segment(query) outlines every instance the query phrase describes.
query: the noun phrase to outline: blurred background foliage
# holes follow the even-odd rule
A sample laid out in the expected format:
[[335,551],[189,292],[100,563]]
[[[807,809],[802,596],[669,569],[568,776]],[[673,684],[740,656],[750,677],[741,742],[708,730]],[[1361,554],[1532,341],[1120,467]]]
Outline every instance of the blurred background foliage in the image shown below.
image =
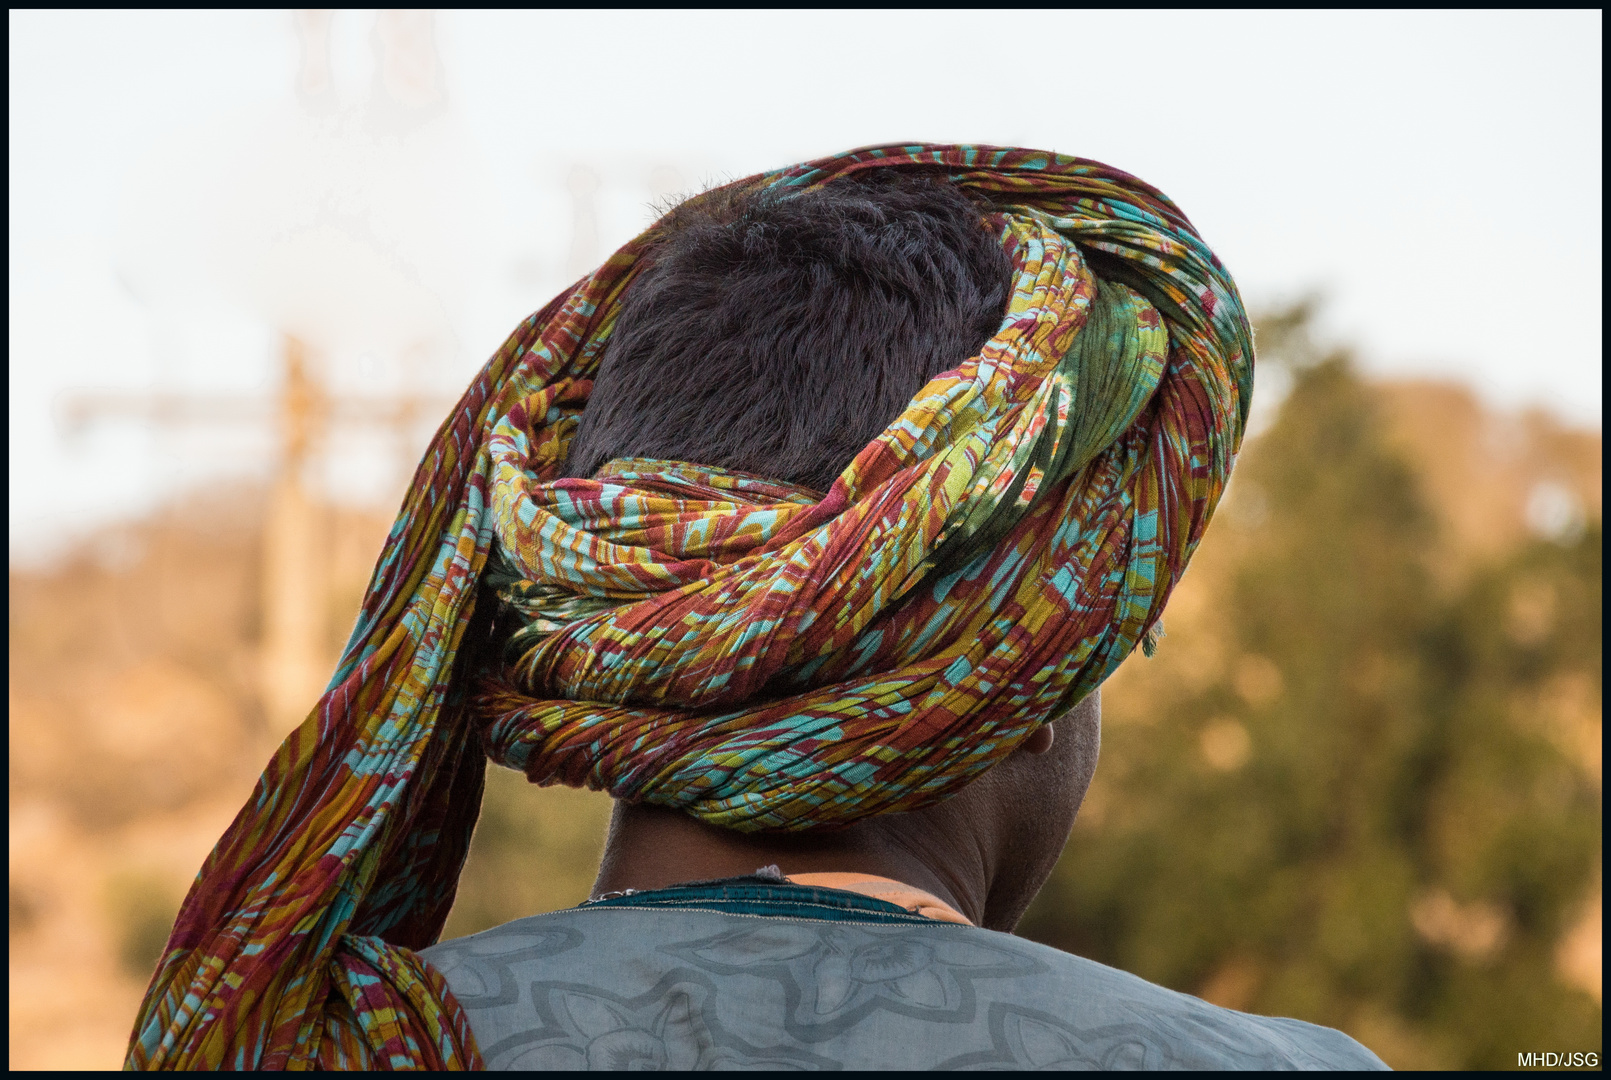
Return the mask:
[[[1061,862],[1019,932],[1224,1005],[1338,1026],[1399,1067],[1511,1067],[1518,1049],[1600,1049],[1601,702],[1600,439],[1537,414],[1494,415],[1458,386],[1362,380],[1347,354],[1314,346],[1309,303],[1260,318],[1258,417],[1224,502],[1167,610],[1167,633],[1154,658],[1131,657],[1104,689],[1105,737],[1097,776]],[[12,1066],[115,1065],[167,928],[201,860],[239,808],[280,736],[261,699],[263,494],[246,486],[105,534],[45,572],[10,572],[11,974]],[[586,898],[601,849],[610,803],[597,793],[531,788],[520,775],[491,767],[484,807],[446,934],[455,937]],[[333,665],[390,519],[327,507],[318,529],[330,574],[320,647]]]
[[1345,353],[1322,354],[1306,340],[1302,307],[1263,324],[1260,364],[1283,366],[1291,390],[1270,427],[1247,446],[1227,498],[1167,620],[1170,632],[1153,661],[1132,660],[1106,693],[1103,753],[1091,797],[1052,880],[1019,932],[1231,1007],[1310,1020],[1349,1031],[1398,1067],[1513,1067],[1518,1047],[1600,1047],[1599,1002],[1558,976],[1560,943],[1597,887],[1600,848],[1601,540],[1598,521],[1521,543],[1510,554],[1446,587],[1449,546],[1412,466],[1388,438],[1381,396],[1357,377]]

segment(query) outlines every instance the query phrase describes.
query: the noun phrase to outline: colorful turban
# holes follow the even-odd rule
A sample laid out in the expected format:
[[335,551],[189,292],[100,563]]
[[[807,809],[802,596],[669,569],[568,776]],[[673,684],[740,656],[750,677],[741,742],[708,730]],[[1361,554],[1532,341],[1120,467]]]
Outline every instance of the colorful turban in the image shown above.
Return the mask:
[[[286,740],[192,886],[139,1015],[127,1058],[130,1067],[477,1067],[481,1057],[445,981],[413,952],[435,942],[448,914],[479,808],[487,756],[540,782],[585,785],[741,830],[791,830],[918,808],[956,792],[1101,683],[1152,631],[1224,489],[1245,423],[1253,378],[1250,329],[1232,279],[1170,200],[1133,177],[1090,161],[1033,151],[957,145],[868,148],[736,183],[810,188],[870,168],[938,170],[982,199],[1017,273],[1004,323],[979,354],[936,377],[823,494],[724,469],[645,459],[615,460],[591,479],[557,479],[621,301],[660,227],[652,227],[522,325],[476,378],[429,447],[386,544],[339,667],[310,718]],[[457,661],[477,599],[491,593],[518,625],[505,671],[478,682]]]

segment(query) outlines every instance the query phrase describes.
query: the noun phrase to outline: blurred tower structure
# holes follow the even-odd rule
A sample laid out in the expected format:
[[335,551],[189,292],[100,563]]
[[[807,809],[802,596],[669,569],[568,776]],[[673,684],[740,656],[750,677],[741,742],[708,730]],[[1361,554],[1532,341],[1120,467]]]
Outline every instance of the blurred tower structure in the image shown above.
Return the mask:
[[[362,418],[391,427],[394,444],[408,448],[414,420],[426,403],[418,392],[418,370],[405,370],[404,392],[387,398],[345,395],[334,409],[320,357],[309,342],[289,331],[283,334],[283,369],[279,407],[280,457],[271,493],[264,536],[261,692],[266,715],[275,735],[291,729],[305,717],[330,675],[330,620],[347,614],[330,612],[329,555],[336,521],[316,492],[310,475],[334,423]],[[442,74],[429,11],[383,11],[378,14],[371,38],[377,65],[359,129],[394,136],[415,129],[445,109]],[[338,111],[331,58],[331,11],[305,8],[294,13],[302,53],[296,86],[300,107],[311,118]],[[391,359],[415,369],[423,346],[412,342]]]
[[[263,708],[272,734],[281,734],[298,723],[318,692],[325,656],[323,620],[326,594],[320,532],[322,514],[308,482],[309,460],[330,412],[321,382],[311,369],[308,345],[292,334],[283,333],[281,386],[278,404],[279,452],[276,473],[271,483],[263,537],[261,654],[258,674]],[[299,106],[309,115],[327,114],[337,107],[331,51],[332,12],[326,9],[298,9],[292,13],[300,47],[296,91]]]
[[[153,293],[183,296],[198,275],[221,282],[232,300],[276,328],[277,395],[271,404],[256,396],[186,393],[80,394],[63,403],[70,426],[108,417],[138,417],[160,429],[205,424],[273,423],[277,444],[261,533],[259,695],[271,736],[281,737],[307,716],[330,674],[335,644],[353,612],[334,610],[332,558],[355,539],[339,535],[355,518],[333,506],[317,480],[336,433],[359,427],[380,430],[405,478],[419,452],[417,420],[445,411],[451,399],[424,386],[452,331],[447,309],[465,253],[453,245],[462,230],[446,208],[467,200],[460,175],[428,172],[430,163],[453,157],[452,133],[439,122],[448,108],[430,12],[383,11],[372,28],[375,75],[363,99],[343,105],[332,58],[333,12],[302,9],[291,14],[299,48],[294,114],[240,122],[241,140],[233,146],[210,136],[206,150],[233,165],[214,177],[157,176],[156,190],[192,184],[189,196],[135,200],[137,242],[126,255],[127,269]],[[339,386],[337,360],[357,349],[381,355],[392,373],[390,393]],[[371,565],[377,536],[358,537]]]

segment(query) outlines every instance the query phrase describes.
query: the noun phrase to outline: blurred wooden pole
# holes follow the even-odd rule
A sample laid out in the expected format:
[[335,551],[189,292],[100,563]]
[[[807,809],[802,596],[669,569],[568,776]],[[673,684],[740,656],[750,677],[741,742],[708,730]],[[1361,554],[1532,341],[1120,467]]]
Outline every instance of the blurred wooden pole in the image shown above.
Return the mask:
[[288,334],[283,338],[284,376],[279,414],[281,441],[280,465],[270,491],[263,541],[261,695],[270,734],[278,740],[298,726],[318,699],[329,672],[324,647],[328,568],[323,553],[327,516],[310,491],[306,475],[317,435],[323,432],[326,411],[323,393],[309,371],[308,346]]

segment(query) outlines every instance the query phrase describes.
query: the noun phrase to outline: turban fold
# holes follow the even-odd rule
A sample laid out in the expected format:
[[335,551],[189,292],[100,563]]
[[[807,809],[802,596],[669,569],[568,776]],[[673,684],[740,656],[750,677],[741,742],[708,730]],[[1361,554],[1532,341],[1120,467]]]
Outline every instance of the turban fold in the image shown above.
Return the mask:
[[[736,182],[807,189],[868,168],[917,168],[942,174],[980,198],[1017,275],[1002,327],[979,352],[931,381],[823,494],[725,469],[642,459],[615,460],[589,479],[557,479],[626,290],[660,234],[655,225],[523,324],[478,375],[431,443],[388,538],[340,665],[313,713],[284,743],[193,884],[138,1017],[127,1060],[134,1067],[475,1067],[480,1055],[444,980],[412,951],[435,943],[448,913],[479,808],[487,756],[540,782],[585,785],[741,830],[791,830],[918,808],[956,792],[1097,686],[1151,633],[1225,486],[1245,423],[1252,385],[1251,333],[1234,282],[1175,205],[1140,180],[1093,162],[1036,151],[961,146],[894,146],[865,149]],[[483,584],[518,624],[505,670],[473,685],[456,663]]]

